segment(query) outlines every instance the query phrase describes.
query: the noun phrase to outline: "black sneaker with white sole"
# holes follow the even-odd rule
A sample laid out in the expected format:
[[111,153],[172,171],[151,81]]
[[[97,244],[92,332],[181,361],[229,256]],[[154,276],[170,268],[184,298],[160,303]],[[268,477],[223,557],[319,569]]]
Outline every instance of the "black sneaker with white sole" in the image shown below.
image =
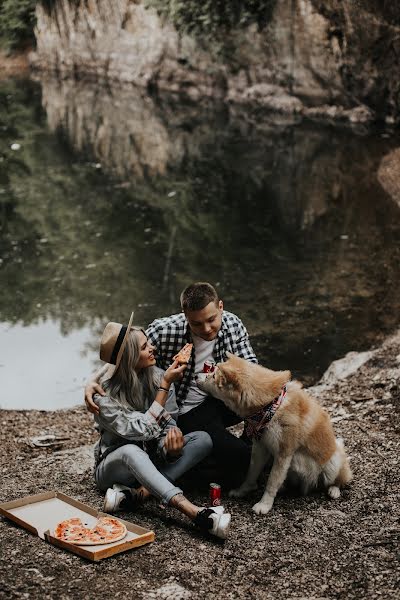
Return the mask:
[[205,508],[199,511],[194,520],[194,522],[201,530],[206,531],[215,536],[221,539],[226,539],[227,537],[231,520],[231,514],[223,512],[223,507],[216,507],[214,508]]

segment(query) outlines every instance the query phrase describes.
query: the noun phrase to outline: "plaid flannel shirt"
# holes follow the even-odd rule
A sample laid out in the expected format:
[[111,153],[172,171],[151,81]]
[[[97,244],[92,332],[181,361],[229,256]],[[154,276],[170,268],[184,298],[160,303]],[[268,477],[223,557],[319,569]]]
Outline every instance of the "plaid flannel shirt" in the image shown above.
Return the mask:
[[[171,316],[154,320],[149,326],[146,331],[147,336],[157,350],[157,365],[164,370],[170,366],[174,357],[185,344],[192,341],[190,329],[184,313],[179,313]],[[237,316],[227,311],[223,311],[221,327],[218,333],[213,353],[214,360],[218,363],[226,360],[226,351],[252,362],[257,363],[257,358],[251,346],[246,328]],[[175,383],[176,396],[178,405],[182,405],[186,399],[191,382],[194,376],[195,362],[195,350],[193,346],[192,354],[182,379]]]

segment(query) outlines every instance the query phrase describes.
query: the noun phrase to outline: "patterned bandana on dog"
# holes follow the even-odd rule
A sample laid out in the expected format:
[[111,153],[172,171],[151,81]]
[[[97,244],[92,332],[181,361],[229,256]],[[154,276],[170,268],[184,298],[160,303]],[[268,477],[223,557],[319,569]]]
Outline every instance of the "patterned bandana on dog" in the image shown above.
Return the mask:
[[245,418],[244,422],[245,426],[245,431],[248,437],[252,437],[259,441],[264,431],[268,426],[278,408],[282,403],[287,393],[287,384],[285,384],[282,389],[280,395],[274,399],[272,403],[265,406],[255,413]]

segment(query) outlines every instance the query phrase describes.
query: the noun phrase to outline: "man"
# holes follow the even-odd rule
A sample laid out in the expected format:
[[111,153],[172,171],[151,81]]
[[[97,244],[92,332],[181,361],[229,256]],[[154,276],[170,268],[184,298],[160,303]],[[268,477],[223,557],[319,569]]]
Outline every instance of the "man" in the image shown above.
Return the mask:
[[[226,431],[225,427],[238,423],[241,419],[224,406],[222,402],[214,398],[209,397],[196,386],[196,376],[203,371],[204,362],[210,359],[220,363],[226,359],[226,352],[230,352],[252,362],[258,362],[250,344],[246,328],[237,316],[223,309],[223,303],[212,284],[199,282],[187,286],[180,296],[182,313],[154,320],[148,327],[146,334],[157,351],[157,365],[165,371],[173,361],[173,358],[186,343],[193,343],[193,350],[182,379],[175,386],[179,412],[178,425],[184,434],[194,431],[202,430],[209,433],[213,442],[213,453],[217,466],[219,479],[227,488],[239,485],[246,475],[250,460],[251,450],[245,441]],[[98,409],[92,400],[93,393],[102,391],[98,383],[101,373],[97,373],[97,381],[89,382],[85,389],[85,400],[89,411],[94,412]]]

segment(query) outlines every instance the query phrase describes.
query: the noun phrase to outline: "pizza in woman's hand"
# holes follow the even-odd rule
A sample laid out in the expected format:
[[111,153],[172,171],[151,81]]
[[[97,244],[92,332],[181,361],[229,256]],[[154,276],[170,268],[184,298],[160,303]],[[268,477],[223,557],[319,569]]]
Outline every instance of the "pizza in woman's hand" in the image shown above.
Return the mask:
[[107,517],[100,517],[96,523],[91,529],[78,518],[71,518],[63,521],[58,524],[55,529],[55,536],[56,538],[69,543],[81,545],[96,545],[107,544],[118,541],[125,537],[127,533],[127,528],[122,522],[115,518],[106,516]]
[[188,363],[190,359],[193,346],[193,344],[191,343],[187,343],[180,351],[180,352],[173,357],[174,361],[178,361],[179,364],[186,364]]

